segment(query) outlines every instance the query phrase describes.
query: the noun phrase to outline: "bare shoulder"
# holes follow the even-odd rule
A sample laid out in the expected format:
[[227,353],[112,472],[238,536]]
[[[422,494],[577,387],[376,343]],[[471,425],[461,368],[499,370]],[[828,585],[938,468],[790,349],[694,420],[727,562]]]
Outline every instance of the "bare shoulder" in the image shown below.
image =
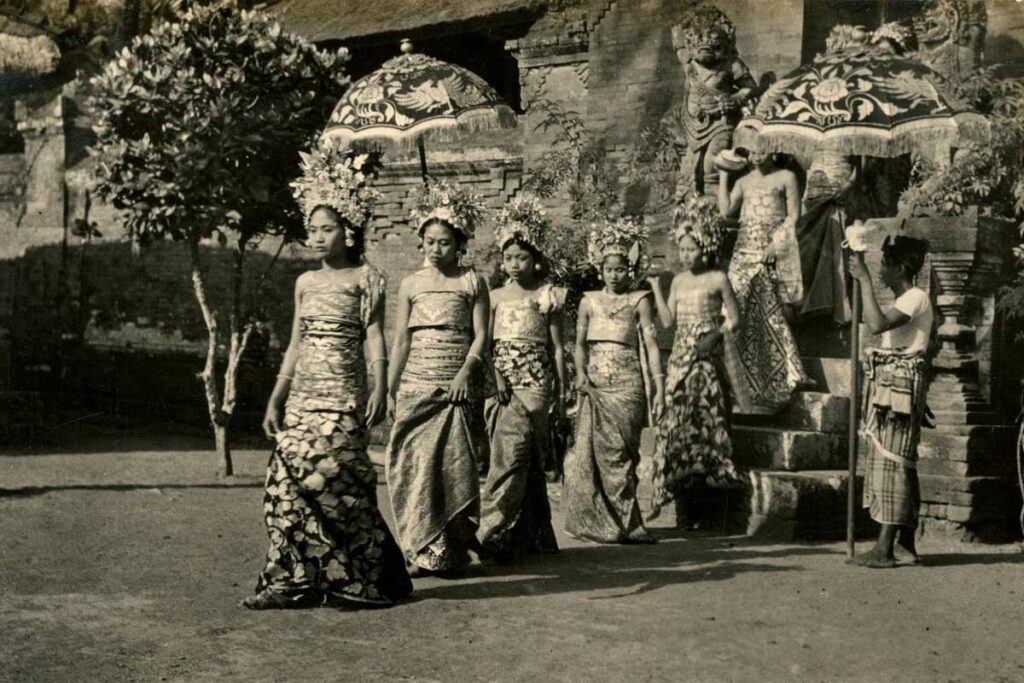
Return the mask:
[[302,290],[315,280],[318,270],[307,270],[298,275],[295,282],[295,290],[296,294],[300,293]]
[[726,271],[718,269],[707,272],[708,282],[715,288],[720,290],[730,286],[729,280]]
[[781,169],[776,171],[777,177],[779,182],[788,185],[797,183],[797,178],[794,172],[788,169]]
[[490,295],[490,289],[487,283],[487,279],[474,269],[471,273],[470,277],[474,279],[473,287],[478,294],[485,296],[489,301]]
[[420,280],[419,273],[415,272],[402,278],[399,285],[398,294],[399,297],[408,297],[410,293],[414,290]]

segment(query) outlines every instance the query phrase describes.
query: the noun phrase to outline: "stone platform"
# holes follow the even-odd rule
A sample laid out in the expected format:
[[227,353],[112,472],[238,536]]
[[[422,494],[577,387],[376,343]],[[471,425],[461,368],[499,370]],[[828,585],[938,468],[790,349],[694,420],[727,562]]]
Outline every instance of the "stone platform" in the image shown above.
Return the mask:
[[[778,416],[737,416],[733,429],[734,461],[745,470],[745,483],[730,490],[705,490],[699,494],[698,504],[705,512],[702,527],[774,540],[839,540],[846,534],[849,397],[825,392],[800,392],[790,408]],[[947,420],[934,429],[923,429],[919,465],[922,499],[920,533],[971,541],[1004,542],[1020,536],[1015,511],[1020,509],[1020,497],[1013,480],[1013,450],[1017,431],[1012,427],[985,424],[993,419],[984,412],[959,411],[960,424]],[[877,532],[877,527],[859,505],[861,493],[857,490],[857,535],[868,536]],[[863,486],[862,466],[867,444],[862,441],[859,448],[860,459],[856,487]],[[645,454],[654,446],[647,434]]]

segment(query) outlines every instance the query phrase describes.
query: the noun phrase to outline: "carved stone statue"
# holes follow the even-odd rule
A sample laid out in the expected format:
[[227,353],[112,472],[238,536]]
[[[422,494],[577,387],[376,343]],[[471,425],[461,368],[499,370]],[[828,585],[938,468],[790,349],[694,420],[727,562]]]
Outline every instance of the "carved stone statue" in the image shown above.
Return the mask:
[[734,24],[720,9],[708,4],[699,4],[688,9],[680,23],[672,27],[672,43],[685,72],[685,79],[682,105],[669,112],[665,124],[675,137],[677,145],[685,150],[677,192],[695,189],[699,193],[715,195],[718,177],[713,165],[713,159],[718,152],[731,147],[733,132],[743,113],[743,107],[752,101],[757,93],[757,84],[746,65],[739,57],[736,49]]
[[968,76],[981,62],[987,25],[987,12],[984,0],[928,0],[913,23],[918,45],[918,59],[954,83],[958,83]]

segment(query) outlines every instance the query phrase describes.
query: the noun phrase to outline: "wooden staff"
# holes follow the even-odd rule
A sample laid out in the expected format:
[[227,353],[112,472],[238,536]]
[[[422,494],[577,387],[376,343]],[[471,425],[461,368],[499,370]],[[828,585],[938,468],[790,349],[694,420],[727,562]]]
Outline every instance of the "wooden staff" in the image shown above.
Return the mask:
[[856,472],[857,468],[860,401],[859,394],[859,374],[861,299],[861,290],[859,281],[854,277],[851,327],[850,378],[851,383],[850,392],[848,462],[847,530],[847,557],[853,557],[855,552],[855,522],[857,506],[856,493]]

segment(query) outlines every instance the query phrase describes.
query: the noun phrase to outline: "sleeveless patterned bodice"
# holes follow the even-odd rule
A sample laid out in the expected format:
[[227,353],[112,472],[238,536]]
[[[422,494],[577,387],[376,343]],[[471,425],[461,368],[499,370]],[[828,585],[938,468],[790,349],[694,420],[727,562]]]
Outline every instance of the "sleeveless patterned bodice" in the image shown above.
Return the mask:
[[677,291],[675,300],[676,306],[676,323],[678,327],[707,323],[719,324],[721,319],[722,301],[721,293],[711,291],[703,287],[694,287]]
[[300,336],[299,349],[289,401],[302,401],[305,409],[328,409],[351,410],[365,401],[366,387],[366,368],[362,343],[365,338],[365,330],[383,301],[384,281],[382,274],[368,266],[362,266],[358,283],[342,282],[337,272],[325,270],[309,273],[301,285],[298,306]]
[[408,325],[410,329],[429,327],[471,330],[473,325],[472,320],[473,294],[467,291],[426,291],[412,294],[411,307]]
[[554,368],[549,346],[549,316],[564,306],[565,290],[545,284],[535,295],[513,300],[494,301],[493,360],[495,368],[508,382],[512,389],[531,387],[550,388],[554,378]]
[[811,201],[823,197],[836,195],[847,187],[850,182],[853,168],[849,157],[834,151],[822,150],[815,153],[807,173],[807,182],[803,201]]
[[494,325],[493,336],[495,340],[519,340],[546,343],[548,335],[548,325],[547,316],[541,313],[538,301],[532,298],[523,298],[516,300],[499,301],[494,304]]
[[786,208],[784,190],[780,188],[754,188],[745,192],[742,203],[740,219],[740,226],[735,247],[736,252],[756,252],[762,256],[772,242],[774,231],[786,217]]
[[618,295],[601,291],[597,292],[588,292],[584,295],[590,303],[590,317],[587,332],[587,342],[606,341],[615,342],[631,346],[637,346],[638,342],[637,324],[633,313],[639,301],[650,293],[646,291],[636,291]]
[[454,288],[450,290],[423,290],[414,292],[410,298],[411,305],[408,326],[412,334],[409,356],[402,374],[401,385],[402,389],[430,389],[448,386],[464,364],[473,339],[473,310],[477,293],[477,275],[471,270],[466,270],[458,280]]
[[565,290],[551,285],[545,285],[536,291],[533,296],[526,296],[518,299],[492,300],[494,315],[493,340],[510,339],[548,343],[548,315],[563,308],[565,299]]

